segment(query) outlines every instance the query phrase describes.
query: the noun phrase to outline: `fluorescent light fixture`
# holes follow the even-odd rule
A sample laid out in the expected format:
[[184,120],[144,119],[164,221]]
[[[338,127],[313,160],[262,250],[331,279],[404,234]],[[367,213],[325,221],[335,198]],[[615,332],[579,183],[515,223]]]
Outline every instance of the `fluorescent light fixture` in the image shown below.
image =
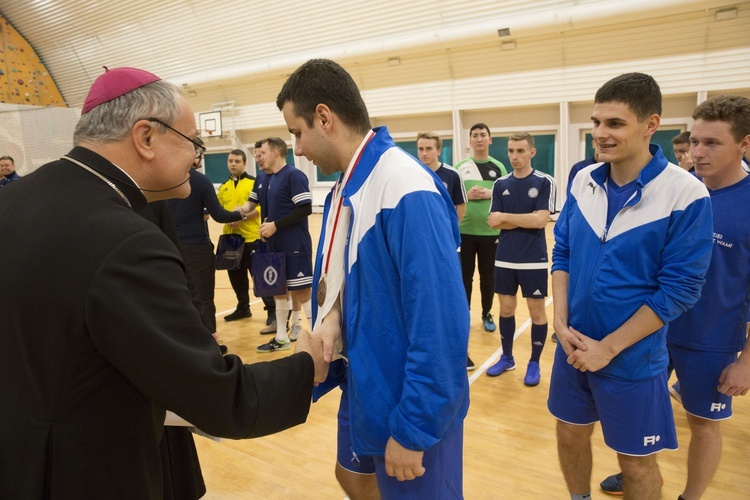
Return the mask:
[[715,20],[720,21],[732,19],[736,18],[738,14],[737,8],[724,8],[726,9],[717,10],[715,14]]

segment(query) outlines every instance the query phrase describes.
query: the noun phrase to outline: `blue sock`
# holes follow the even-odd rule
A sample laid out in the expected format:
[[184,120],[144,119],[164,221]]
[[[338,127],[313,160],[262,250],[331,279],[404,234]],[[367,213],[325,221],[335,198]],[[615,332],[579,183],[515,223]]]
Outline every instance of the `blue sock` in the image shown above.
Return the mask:
[[503,350],[503,354],[512,359],[512,353],[514,337],[516,327],[515,316],[505,317],[500,316],[498,319],[498,323],[501,337],[501,343]]
[[547,337],[548,329],[548,325],[547,323],[539,325],[532,323],[531,330],[531,361],[539,362]]

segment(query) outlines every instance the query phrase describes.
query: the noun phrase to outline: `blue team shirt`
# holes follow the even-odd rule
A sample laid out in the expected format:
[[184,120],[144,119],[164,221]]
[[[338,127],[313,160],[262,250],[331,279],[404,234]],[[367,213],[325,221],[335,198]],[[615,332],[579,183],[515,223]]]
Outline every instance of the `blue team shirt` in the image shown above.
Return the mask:
[[611,178],[608,178],[606,186],[607,190],[608,208],[606,222],[606,227],[609,228],[615,216],[619,213],[636,191],[637,187],[635,180],[622,186],[617,185]]
[[[535,169],[529,175],[523,178],[517,178],[512,173],[502,177],[496,181],[493,186],[490,212],[501,212],[515,214],[526,214],[541,210],[547,210],[554,212],[556,191],[553,178]],[[533,267],[521,266],[525,269],[546,269],[548,260],[545,229],[518,228],[509,230],[501,230],[499,235],[496,253],[496,267],[514,268],[513,264],[539,264]]]
[[667,336],[669,341],[680,346],[704,351],[719,352],[737,352],[743,349],[746,338],[746,325],[750,303],[750,218],[750,176],[746,176],[743,180],[731,186],[709,192],[713,209],[713,247],[710,264],[700,300],[689,310],[670,323]]
[[439,167],[435,172],[435,173],[443,183],[454,205],[455,206],[467,203],[467,196],[463,182],[458,171],[451,167],[446,167],[442,162]]
[[[290,165],[286,165],[274,174],[266,175],[261,182],[256,182],[250,197],[250,201],[260,203],[263,221],[276,221],[290,214],[295,207],[312,204],[312,197],[307,176],[301,171]],[[300,222],[284,228],[278,228],[276,232],[267,242],[270,251],[283,251],[288,254],[311,255],[312,251],[311,239],[308,227],[308,220],[305,218]]]

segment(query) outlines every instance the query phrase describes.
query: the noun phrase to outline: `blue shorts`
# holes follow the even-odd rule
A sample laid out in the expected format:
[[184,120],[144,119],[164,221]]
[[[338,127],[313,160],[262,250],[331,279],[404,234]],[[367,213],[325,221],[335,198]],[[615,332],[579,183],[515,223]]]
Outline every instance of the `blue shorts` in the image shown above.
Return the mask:
[[720,376],[723,370],[737,359],[737,353],[710,352],[695,350],[668,343],[669,352],[680,386],[680,393],[684,410],[692,415],[711,420],[723,420],[732,416],[732,397],[719,393],[718,389]]
[[424,476],[408,481],[398,481],[395,477],[386,475],[384,456],[358,455],[353,451],[351,435],[348,394],[345,382],[343,383],[341,400],[338,415],[337,461],[339,465],[348,471],[358,474],[375,474],[382,499],[396,498],[403,499],[422,499],[426,498],[463,499],[462,483],[463,471],[463,423],[437,444],[424,452],[422,463],[426,470]]
[[342,391],[338,415],[337,456],[337,461],[340,466],[349,471],[358,474],[375,474],[376,470],[375,464],[372,456],[358,456],[353,449],[350,422],[349,401],[346,381],[340,385]]
[[602,376],[594,372],[581,372],[567,363],[567,355],[558,343],[552,370],[548,402],[548,410],[558,419],[569,424],[586,425],[600,420],[605,443],[618,453],[636,456],[646,456],[664,449],[677,449],[677,439],[672,408],[668,390],[666,371],[654,378],[641,381],[628,381]]
[[519,284],[524,298],[535,298],[542,299],[546,297],[548,293],[548,273],[547,269],[513,269],[501,267],[495,267],[494,276],[495,292],[502,295],[516,296]]
[[424,452],[422,462],[425,472],[423,476],[407,481],[398,481],[396,477],[387,476],[385,469],[385,461],[383,456],[373,456],[376,467],[376,478],[382,499],[408,499],[419,500],[424,499],[459,500],[463,499],[462,479],[463,475],[463,422],[439,443]]
[[302,290],[312,287],[313,271],[311,256],[302,254],[291,254],[287,253],[285,265],[286,265],[287,290]]

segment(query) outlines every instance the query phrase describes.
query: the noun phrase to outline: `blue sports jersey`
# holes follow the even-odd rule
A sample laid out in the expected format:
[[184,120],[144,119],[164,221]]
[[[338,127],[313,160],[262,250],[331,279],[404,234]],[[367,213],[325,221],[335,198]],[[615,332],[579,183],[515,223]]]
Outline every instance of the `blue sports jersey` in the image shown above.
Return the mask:
[[[554,211],[556,191],[552,177],[535,169],[529,175],[523,178],[517,178],[512,173],[502,177],[496,181],[493,186],[490,212],[501,212],[515,214],[527,214],[540,210]],[[517,228],[500,231],[496,253],[496,266],[514,269],[546,269],[548,260],[545,229]]]
[[746,323],[750,306],[750,220],[747,215],[750,211],[750,176],[746,176],[743,180],[731,186],[709,192],[713,209],[713,250],[701,298],[694,307],[681,315],[669,325],[668,340],[680,346],[698,350],[718,352],[737,352],[743,349],[746,338]]
[[[312,197],[307,177],[303,172],[290,165],[286,165],[277,172],[267,176],[267,185],[266,189],[267,203],[262,209],[264,221],[276,221],[290,214],[296,206],[308,205],[312,203]],[[305,218],[300,222],[284,228],[278,228],[276,232],[268,241],[269,251],[283,251],[288,254],[311,255],[312,251],[311,239],[308,227],[308,220]]]
[[260,171],[257,176],[253,189],[248,200],[260,206],[261,212],[261,221],[263,221],[265,216],[264,210],[267,206],[268,201],[267,197],[268,187],[268,181],[269,175],[264,171]]
[[439,168],[435,172],[435,173],[443,183],[454,205],[455,206],[467,203],[467,196],[463,182],[458,171],[449,165],[445,167],[445,164],[441,163]]

